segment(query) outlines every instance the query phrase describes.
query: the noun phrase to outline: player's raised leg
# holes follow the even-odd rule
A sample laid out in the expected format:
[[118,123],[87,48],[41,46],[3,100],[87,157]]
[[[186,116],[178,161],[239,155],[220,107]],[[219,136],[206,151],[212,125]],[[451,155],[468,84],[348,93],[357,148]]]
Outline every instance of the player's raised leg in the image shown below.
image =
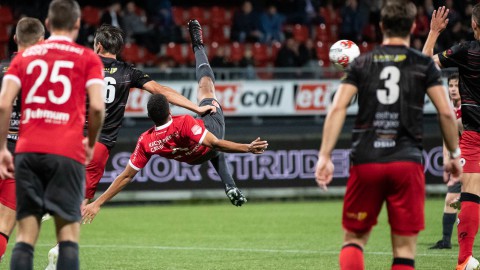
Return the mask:
[[0,263],[5,252],[9,238],[12,232],[15,225],[16,220],[15,201],[15,183],[14,179],[5,179],[0,182]]

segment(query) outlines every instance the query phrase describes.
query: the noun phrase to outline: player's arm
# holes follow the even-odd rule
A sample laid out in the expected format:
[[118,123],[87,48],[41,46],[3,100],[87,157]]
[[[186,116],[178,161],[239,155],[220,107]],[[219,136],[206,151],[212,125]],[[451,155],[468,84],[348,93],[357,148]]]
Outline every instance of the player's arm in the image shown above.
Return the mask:
[[316,181],[321,188],[326,189],[326,185],[332,180],[333,174],[333,164],[331,161],[331,154],[335,146],[344,123],[347,112],[347,108],[353,97],[357,92],[358,90],[356,86],[348,83],[341,83],[336,93],[330,109],[326,117],[323,129],[321,147],[319,151],[319,158],[316,170]]
[[[17,96],[20,90],[20,84],[17,77],[11,77],[7,76],[3,79],[2,86],[0,93],[0,179],[13,178],[13,171],[14,171],[12,155],[7,148],[7,137],[9,125],[9,120],[12,110],[14,100]],[[17,78],[17,79],[8,79],[10,78]]]
[[438,66],[442,67],[438,55],[434,55],[433,51],[436,43],[441,33],[446,27],[448,23],[448,16],[449,10],[443,6],[438,9],[433,11],[432,16],[429,33],[424,45],[422,52],[426,55],[432,57],[434,61]]
[[199,115],[203,115],[210,112],[216,112],[216,107],[209,105],[203,106],[199,106],[188,99],[173,89],[167,86],[161,85],[156,82],[152,80],[148,82],[143,85],[143,89],[153,94],[163,94],[167,99],[171,103],[189,110]]
[[102,94],[103,89],[104,85],[102,80],[102,83],[93,83],[87,86],[87,92],[89,99],[89,112],[87,142],[87,163],[91,160],[91,156],[93,153],[93,149],[95,144],[98,139],[104,119],[105,113],[105,106]]
[[91,223],[99,211],[102,205],[110,200],[120,192],[124,187],[130,183],[137,173],[138,171],[131,167],[128,163],[123,172],[114,180],[106,191],[93,202],[87,205],[82,211],[82,221],[85,225],[85,223]]
[[262,154],[266,148],[267,149],[268,145],[267,141],[260,140],[259,137],[253,141],[249,144],[242,144],[233,142],[227,140],[219,139],[214,135],[207,131],[205,137],[201,143],[206,146],[218,151],[230,153],[245,153]]

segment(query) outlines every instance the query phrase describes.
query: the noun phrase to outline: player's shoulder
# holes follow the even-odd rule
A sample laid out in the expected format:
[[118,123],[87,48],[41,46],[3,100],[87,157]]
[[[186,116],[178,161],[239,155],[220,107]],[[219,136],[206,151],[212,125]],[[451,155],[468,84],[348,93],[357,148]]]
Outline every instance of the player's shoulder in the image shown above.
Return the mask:
[[138,139],[139,142],[143,142],[147,141],[150,137],[155,131],[155,127],[152,127],[150,128],[141,134]]

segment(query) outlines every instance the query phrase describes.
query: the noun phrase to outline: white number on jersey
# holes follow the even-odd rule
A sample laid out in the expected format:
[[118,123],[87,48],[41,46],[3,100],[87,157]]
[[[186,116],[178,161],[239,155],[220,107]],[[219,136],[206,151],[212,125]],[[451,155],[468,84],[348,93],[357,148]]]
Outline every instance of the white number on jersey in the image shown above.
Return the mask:
[[[56,60],[54,63],[51,74],[49,79],[51,83],[55,83],[59,82],[63,84],[63,94],[59,97],[56,96],[53,90],[48,90],[48,98],[50,102],[60,105],[65,103],[70,98],[72,89],[70,80],[67,76],[60,74],[60,69],[65,68],[71,69],[74,67],[74,63],[71,61]],[[31,88],[28,92],[25,102],[26,104],[33,103],[46,104],[46,96],[41,96],[35,95],[38,89],[44,82],[47,76],[48,72],[48,65],[43,59],[38,59],[31,62],[27,67],[26,73],[30,75],[36,67],[40,67],[40,73],[35,82]]]
[[104,87],[104,103],[111,103],[114,101],[116,93],[116,89],[115,86],[116,82],[115,78],[111,77],[105,77],[104,80],[106,84],[106,87]]
[[388,89],[377,89],[377,95],[378,101],[382,104],[389,105],[393,104],[398,100],[399,96],[400,89],[398,84],[400,80],[400,71],[397,67],[393,66],[387,66],[381,71],[380,75],[380,79],[385,81],[385,87]]

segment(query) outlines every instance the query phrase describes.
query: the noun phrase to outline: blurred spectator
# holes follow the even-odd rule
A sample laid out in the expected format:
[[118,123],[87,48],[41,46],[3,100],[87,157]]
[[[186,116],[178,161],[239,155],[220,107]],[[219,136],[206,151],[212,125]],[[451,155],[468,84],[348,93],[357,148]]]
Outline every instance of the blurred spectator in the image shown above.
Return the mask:
[[113,1],[111,5],[109,5],[105,11],[103,13],[100,20],[100,24],[109,24],[116,27],[123,29],[124,25],[123,23],[123,19],[121,13],[121,11],[122,7],[120,3],[121,2]]
[[423,42],[421,38],[417,37],[415,37],[412,42],[412,46],[411,46],[412,48],[417,50],[421,52],[423,49]]
[[138,45],[142,46],[149,50],[152,53],[157,54],[160,49],[159,43],[157,39],[157,35],[154,30],[148,27],[146,23],[146,19],[145,15],[141,16],[142,15],[137,14],[137,7],[133,1],[127,3],[125,12],[123,17],[125,22],[124,26],[124,30],[127,36],[127,39],[134,39]]
[[474,39],[473,32],[471,25],[471,19],[473,8],[473,4],[471,3],[467,3],[464,10],[464,16],[462,20],[462,30],[466,35],[465,39],[468,40],[472,40]]
[[151,22],[157,26],[160,26],[165,28],[169,28],[174,25],[172,13],[172,6],[170,0],[146,0],[145,5],[148,16]]
[[308,39],[305,43],[300,44],[298,49],[299,53],[299,65],[307,67],[312,67],[318,65],[317,62],[318,61],[316,49],[314,41],[312,39]]
[[352,41],[357,42],[361,39],[361,34],[367,18],[363,17],[364,13],[358,4],[357,0],[347,0],[344,6],[342,7],[341,12],[342,23],[340,27],[340,36],[339,34],[340,39],[347,39]]
[[435,9],[434,4],[433,6],[433,1],[431,0],[425,0],[423,5],[425,10],[425,12],[427,15],[430,21],[433,12]]
[[213,68],[216,79],[222,80],[226,79],[225,73],[221,73],[218,71],[222,69],[220,68],[229,68],[233,67],[233,65],[228,59],[226,56],[226,51],[224,46],[219,46],[216,51],[210,62],[210,64]]
[[236,12],[234,15],[233,20],[231,31],[231,40],[241,42],[257,42],[261,41],[262,37],[262,33],[260,30],[260,24],[259,17],[253,10],[252,5],[250,1],[245,1],[242,5],[241,10]]
[[[299,45],[297,41],[292,37],[287,37],[284,43],[278,52],[275,61],[275,67],[285,68],[288,67],[300,67],[302,63],[299,56]],[[300,70],[295,72],[282,72],[276,73],[279,79],[290,78],[297,78],[301,74]]]
[[284,40],[284,36],[282,31],[282,27],[285,20],[284,15],[278,14],[277,9],[274,4],[267,7],[267,11],[263,13],[260,18],[262,33],[263,31],[264,39],[263,37],[264,42],[270,43],[274,41],[282,42]]
[[455,25],[457,22],[461,21],[459,12],[455,9],[454,5],[453,0],[446,0],[445,3],[445,7],[450,10],[448,16],[449,22],[447,27]]
[[238,66],[244,69],[244,73],[240,76],[244,79],[256,79],[255,66],[255,62],[251,48],[247,47],[245,50],[243,58],[240,60]]
[[425,8],[422,6],[418,6],[417,9],[417,15],[415,21],[416,26],[413,35],[416,37],[426,38],[428,34],[430,27],[430,21],[428,17],[425,12]]

